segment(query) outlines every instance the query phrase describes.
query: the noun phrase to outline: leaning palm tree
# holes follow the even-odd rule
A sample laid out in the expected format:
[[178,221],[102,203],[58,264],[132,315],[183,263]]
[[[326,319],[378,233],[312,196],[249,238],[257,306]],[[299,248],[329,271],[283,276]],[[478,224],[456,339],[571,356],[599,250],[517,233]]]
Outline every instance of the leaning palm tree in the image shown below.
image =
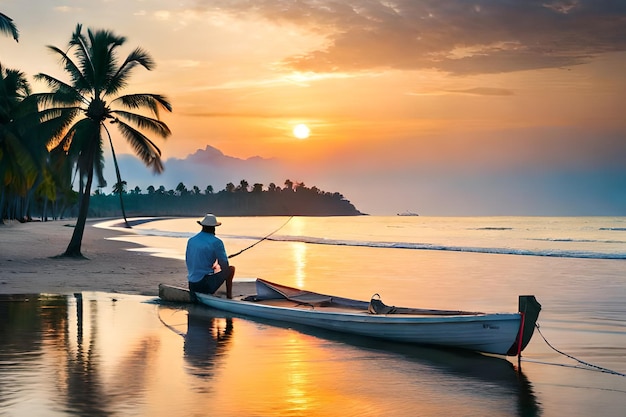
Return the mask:
[[[127,139],[141,160],[156,173],[161,173],[163,169],[160,150],[142,131],[149,132],[164,138],[171,134],[170,128],[159,118],[159,109],[172,110],[171,104],[164,96],[144,93],[117,96],[127,84],[132,69],[139,65],[150,71],[155,64],[148,53],[140,48],[135,48],[120,65],[116,52],[127,40],[106,30],[93,31],[88,28],[86,37],[82,31],[82,25],[78,24],[71,38],[67,52],[53,46],[47,46],[50,50],[59,55],[62,63],[71,80],[69,84],[46,74],[37,74],[35,78],[48,84],[52,91],[35,95],[43,109],[40,113],[43,123],[52,123],[57,129],[50,145],[53,149],[63,153],[66,163],[76,167],[79,181],[79,205],[76,225],[70,243],[62,256],[82,257],[81,247],[89,206],[91,189],[95,173],[101,185],[105,183],[102,175],[104,162],[103,149],[106,141],[104,134],[110,135],[106,120],[117,126],[122,136]],[[140,113],[134,110],[146,110],[150,116]]]
[[12,19],[0,12],[0,33],[4,33],[8,34],[12,36],[16,42],[19,40],[19,32]]
[[[109,143],[111,147],[112,155],[116,174],[117,182],[114,188],[119,186],[121,187],[125,187],[127,181],[122,181],[120,172],[111,136],[109,132],[107,131]],[[132,228],[127,218],[123,201],[123,190],[124,189],[120,188],[119,196],[120,200],[120,205],[125,225],[128,228]]]

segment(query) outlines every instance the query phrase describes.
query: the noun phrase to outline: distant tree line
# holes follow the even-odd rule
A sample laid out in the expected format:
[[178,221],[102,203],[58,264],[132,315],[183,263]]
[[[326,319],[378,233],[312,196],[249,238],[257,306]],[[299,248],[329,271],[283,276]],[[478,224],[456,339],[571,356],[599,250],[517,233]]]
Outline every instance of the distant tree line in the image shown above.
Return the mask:
[[[303,183],[295,183],[290,180],[285,180],[283,189],[272,182],[266,187],[259,183],[250,184],[245,180],[241,180],[239,184],[228,183],[219,193],[210,185],[203,189],[194,185],[190,189],[181,182],[175,189],[166,190],[164,186],[157,187],[150,186],[144,191],[138,187],[126,192],[126,184],[123,180],[121,188],[116,185],[111,194],[105,194],[99,189],[92,195],[89,214],[90,217],[139,216],[201,216],[209,212],[220,216],[273,215],[308,215],[312,216],[331,215],[362,215],[342,194],[335,192],[325,192],[314,186],[309,188]],[[121,192],[123,204],[119,205]]]

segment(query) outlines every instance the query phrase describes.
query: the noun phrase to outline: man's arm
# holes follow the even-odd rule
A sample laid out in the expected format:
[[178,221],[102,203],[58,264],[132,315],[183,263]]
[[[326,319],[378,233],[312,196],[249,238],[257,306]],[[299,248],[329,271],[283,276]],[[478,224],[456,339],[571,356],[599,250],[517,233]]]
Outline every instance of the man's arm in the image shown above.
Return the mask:
[[216,244],[215,245],[215,250],[217,261],[222,271],[226,271],[229,267],[229,263],[228,259],[223,242],[221,240],[217,240]]

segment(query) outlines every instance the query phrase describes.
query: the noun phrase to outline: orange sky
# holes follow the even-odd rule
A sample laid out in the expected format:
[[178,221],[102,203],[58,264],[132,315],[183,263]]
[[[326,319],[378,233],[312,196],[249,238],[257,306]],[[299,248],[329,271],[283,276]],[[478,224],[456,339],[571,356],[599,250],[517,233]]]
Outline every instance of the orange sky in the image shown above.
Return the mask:
[[[20,31],[19,44],[6,37],[0,38],[0,62],[8,68],[18,68],[30,75],[42,72],[64,78],[61,68],[44,46],[49,44],[64,48],[77,22],[94,29],[105,28],[127,37],[124,54],[141,45],[150,52],[158,65],[152,73],[139,68],[131,80],[131,90],[164,94],[173,102],[174,112],[164,118],[174,133],[167,141],[159,142],[164,158],[183,158],[208,144],[235,158],[275,158],[303,169],[304,183],[319,181],[332,191],[339,190],[351,201],[367,198],[358,192],[358,178],[368,183],[411,177],[419,190],[413,201],[419,211],[426,197],[438,199],[437,207],[460,203],[445,197],[467,186],[448,183],[459,174],[479,190],[482,179],[504,174],[520,180],[520,172],[578,172],[583,169],[597,173],[615,165],[618,180],[604,198],[601,206],[626,216],[626,196],[615,200],[611,196],[625,193],[626,121],[623,108],[626,95],[626,7],[611,2],[574,0],[501,2],[431,1],[407,0],[391,1],[160,1],[110,0],[102,1],[0,0],[0,11],[12,18]],[[292,127],[303,122],[311,128],[311,137],[303,141],[293,138]],[[121,139],[116,138],[118,153],[131,152]],[[521,185],[502,183],[503,190]],[[439,194],[432,179],[442,182]],[[399,204],[394,210],[414,209]]]

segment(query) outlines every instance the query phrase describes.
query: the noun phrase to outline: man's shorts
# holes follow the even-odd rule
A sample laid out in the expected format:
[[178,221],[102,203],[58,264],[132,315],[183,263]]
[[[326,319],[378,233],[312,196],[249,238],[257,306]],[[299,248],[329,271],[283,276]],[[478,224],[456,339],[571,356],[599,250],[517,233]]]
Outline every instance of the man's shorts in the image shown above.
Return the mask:
[[189,282],[189,288],[191,292],[196,292],[210,294],[214,294],[225,281],[227,276],[227,271],[223,270],[217,273],[206,275],[198,282]]

